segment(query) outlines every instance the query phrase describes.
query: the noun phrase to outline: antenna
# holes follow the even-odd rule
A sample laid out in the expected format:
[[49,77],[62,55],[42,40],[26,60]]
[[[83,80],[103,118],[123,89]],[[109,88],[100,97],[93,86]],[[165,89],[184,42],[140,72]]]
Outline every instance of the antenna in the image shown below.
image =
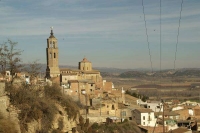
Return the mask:
[[51,26],[50,29],[53,30],[53,26]]

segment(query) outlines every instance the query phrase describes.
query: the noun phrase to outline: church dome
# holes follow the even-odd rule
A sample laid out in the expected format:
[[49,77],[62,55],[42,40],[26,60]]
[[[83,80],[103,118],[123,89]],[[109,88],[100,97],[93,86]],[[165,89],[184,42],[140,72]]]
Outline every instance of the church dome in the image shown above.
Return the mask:
[[91,62],[87,60],[87,58],[82,58],[84,59],[80,62]]

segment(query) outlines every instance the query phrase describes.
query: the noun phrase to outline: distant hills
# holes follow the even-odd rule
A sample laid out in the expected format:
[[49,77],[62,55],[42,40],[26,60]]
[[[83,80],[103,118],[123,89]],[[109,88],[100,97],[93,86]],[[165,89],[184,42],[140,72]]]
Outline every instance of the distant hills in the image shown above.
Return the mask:
[[198,68],[182,68],[184,69],[170,70],[165,70],[152,72],[148,71],[135,70],[129,71],[124,72],[116,74],[115,72],[115,74],[108,72],[103,72],[100,74],[104,77],[111,77],[128,78],[137,78],[154,77],[161,77],[159,76],[164,77],[200,77],[200,69]]
[[185,69],[169,70],[156,71],[152,73],[152,72],[136,71],[130,71],[124,72],[118,75],[118,77],[123,78],[138,78],[153,77],[161,77],[159,76],[164,77],[200,77],[200,69],[194,68],[187,68],[189,69],[183,68]]
[[[159,70],[155,71],[152,74],[151,70],[142,68],[134,69],[125,69],[115,68],[99,67],[95,67],[92,69],[99,70],[101,73],[102,77],[107,77],[130,78],[137,78],[154,77],[161,77],[159,76],[166,77],[173,77],[171,76],[180,77],[200,77],[200,68],[183,68],[174,70],[172,69],[168,69],[160,71]],[[78,66],[60,65],[60,68],[67,68],[74,69],[78,69]],[[43,74],[46,70],[46,64],[41,64],[41,71]]]

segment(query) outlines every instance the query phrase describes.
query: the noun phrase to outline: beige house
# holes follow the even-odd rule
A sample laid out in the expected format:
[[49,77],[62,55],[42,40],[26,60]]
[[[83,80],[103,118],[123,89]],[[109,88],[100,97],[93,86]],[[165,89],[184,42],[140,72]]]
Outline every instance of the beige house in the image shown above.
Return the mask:
[[154,127],[156,123],[156,121],[153,110],[144,108],[140,108],[142,109],[136,109],[132,111],[133,116],[133,120],[135,120],[138,125],[147,126]]

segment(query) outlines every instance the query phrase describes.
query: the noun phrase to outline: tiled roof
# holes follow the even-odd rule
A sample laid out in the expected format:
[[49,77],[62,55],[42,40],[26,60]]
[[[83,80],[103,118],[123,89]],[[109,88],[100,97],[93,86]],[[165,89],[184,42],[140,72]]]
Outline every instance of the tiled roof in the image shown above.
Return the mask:
[[154,111],[151,109],[143,108],[139,108],[141,109],[134,109],[140,112],[141,113],[149,113]]
[[82,58],[84,59],[80,62],[91,62],[86,59],[86,58]]
[[[164,114],[166,116],[176,116],[181,114],[175,112],[171,111],[172,112],[164,112]],[[155,112],[155,116],[162,115],[163,113],[163,112]]]

